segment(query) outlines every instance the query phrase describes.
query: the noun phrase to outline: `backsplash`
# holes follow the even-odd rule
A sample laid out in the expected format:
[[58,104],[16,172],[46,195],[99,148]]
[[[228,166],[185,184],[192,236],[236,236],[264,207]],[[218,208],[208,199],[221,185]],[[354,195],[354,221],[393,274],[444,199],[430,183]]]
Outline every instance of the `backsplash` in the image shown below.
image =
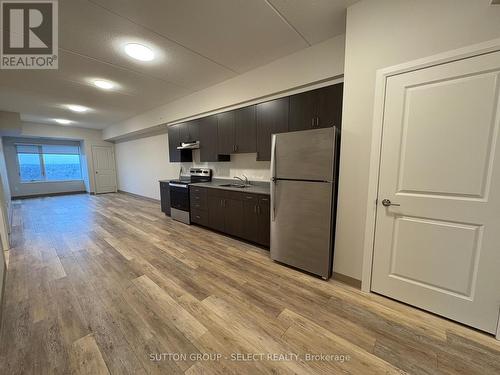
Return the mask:
[[230,162],[200,162],[199,150],[193,150],[193,163],[181,163],[184,175],[188,173],[189,168],[194,167],[204,167],[213,169],[213,178],[231,178],[244,175],[248,177],[249,180],[260,181],[269,181],[270,177],[270,161],[256,161],[256,153],[242,154],[232,154]]

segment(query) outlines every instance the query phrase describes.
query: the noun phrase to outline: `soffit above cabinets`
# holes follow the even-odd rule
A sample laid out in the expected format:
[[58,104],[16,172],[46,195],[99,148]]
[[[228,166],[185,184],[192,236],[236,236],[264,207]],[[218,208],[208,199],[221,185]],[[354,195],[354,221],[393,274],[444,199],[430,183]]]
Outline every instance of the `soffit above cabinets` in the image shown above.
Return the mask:
[[[0,110],[19,112],[23,120],[54,124],[53,118],[66,118],[72,121],[72,126],[102,128],[213,85],[344,32],[346,7],[354,0],[140,0],[69,0],[59,2],[59,70],[0,70]],[[122,52],[124,44],[130,42],[143,43],[153,48],[157,58],[151,62],[143,63],[132,60]],[[91,79],[105,79],[119,84],[113,91],[102,91],[92,85]],[[84,114],[68,112],[64,104],[78,104],[92,109]]]

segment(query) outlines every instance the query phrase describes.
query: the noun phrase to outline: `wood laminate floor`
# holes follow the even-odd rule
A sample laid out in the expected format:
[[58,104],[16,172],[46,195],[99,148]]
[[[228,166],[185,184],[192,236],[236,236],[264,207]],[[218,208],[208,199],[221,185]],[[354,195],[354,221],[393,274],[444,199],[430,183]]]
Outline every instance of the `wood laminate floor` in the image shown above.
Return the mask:
[[500,374],[500,344],[491,337],[418,310],[376,295],[366,294],[335,281],[325,282],[272,262],[266,251],[195,226],[187,226],[164,217],[157,203],[120,194],[98,196],[76,195],[14,201],[13,238],[6,283],[0,349],[0,374],[182,374],[273,374],[280,373],[317,374]]

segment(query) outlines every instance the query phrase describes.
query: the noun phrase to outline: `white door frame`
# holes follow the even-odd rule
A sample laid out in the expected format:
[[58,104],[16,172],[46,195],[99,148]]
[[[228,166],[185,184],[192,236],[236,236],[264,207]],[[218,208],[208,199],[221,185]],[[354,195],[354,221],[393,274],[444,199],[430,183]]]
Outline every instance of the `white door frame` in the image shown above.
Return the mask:
[[[391,76],[421,69],[454,61],[492,52],[500,51],[500,38],[489,41],[446,52],[406,63],[378,70],[376,73],[376,78],[373,119],[368,190],[368,199],[366,213],[364,245],[362,277],[362,290],[365,292],[371,292],[371,285],[375,232],[379,178],[383,123],[386,89],[386,81]],[[500,310],[499,312],[499,321],[497,331],[497,339],[500,339]]]

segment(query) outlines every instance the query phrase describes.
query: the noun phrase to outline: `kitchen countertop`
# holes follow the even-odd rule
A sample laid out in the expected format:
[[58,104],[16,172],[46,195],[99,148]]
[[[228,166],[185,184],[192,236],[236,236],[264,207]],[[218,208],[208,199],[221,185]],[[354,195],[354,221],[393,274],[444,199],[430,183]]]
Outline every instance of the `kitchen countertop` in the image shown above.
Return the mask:
[[250,186],[245,188],[241,188],[220,186],[222,184],[237,183],[241,182],[236,180],[230,179],[214,179],[210,182],[205,182],[195,183],[191,184],[196,186],[210,188],[228,190],[241,192],[246,193],[261,194],[270,195],[270,183],[265,181],[250,181]]

